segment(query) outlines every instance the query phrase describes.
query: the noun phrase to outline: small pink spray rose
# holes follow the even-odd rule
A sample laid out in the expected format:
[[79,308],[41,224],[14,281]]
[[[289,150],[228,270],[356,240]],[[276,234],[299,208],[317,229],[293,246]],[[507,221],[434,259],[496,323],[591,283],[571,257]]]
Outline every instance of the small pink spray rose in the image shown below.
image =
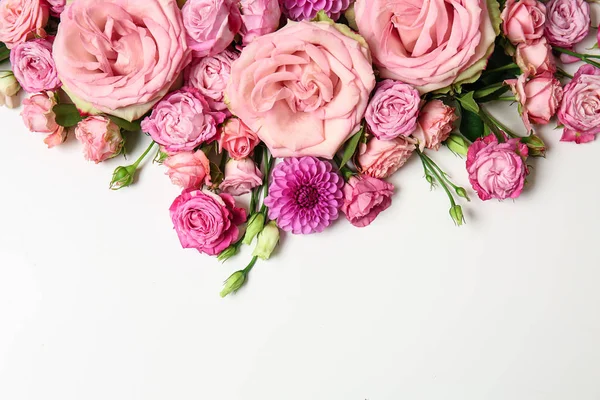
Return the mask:
[[155,106],[150,116],[144,119],[141,124],[142,130],[147,133],[170,154],[182,151],[191,151],[200,144],[216,139],[218,124],[222,123],[225,118],[225,113],[211,111],[208,103],[204,97],[196,88],[185,87],[168,95]]
[[501,15],[503,22],[502,26],[504,35],[514,44],[525,43],[529,44],[543,36],[544,32],[544,25],[546,21],[546,6],[542,3],[536,0],[507,0],[505,7]]
[[194,152],[182,152],[171,155],[165,160],[163,164],[167,169],[166,173],[170,178],[172,183],[185,189],[196,188],[200,188],[204,184],[211,185],[210,166],[210,162],[203,151],[199,150]]
[[552,54],[552,48],[544,37],[529,43],[522,43],[517,46],[515,57],[516,62],[524,73],[531,75],[536,75],[547,71],[553,73],[556,71],[556,65],[554,57]]
[[219,137],[219,146],[221,150],[226,150],[232,158],[239,160],[248,157],[259,142],[258,136],[251,130],[238,118],[231,118],[222,125]]
[[49,40],[41,39],[34,40],[19,44],[12,49],[10,57],[11,63],[15,76],[25,91],[30,92],[50,91],[59,88],[62,84],[58,77],[54,60],[52,54],[52,44]]
[[357,159],[359,167],[359,171],[368,176],[375,178],[384,179],[390,176],[403,166],[410,157],[415,149],[415,145],[400,137],[390,141],[386,140],[380,140],[374,137],[365,144],[360,144],[359,153]]
[[57,124],[55,118],[55,114],[52,108],[57,104],[54,92],[35,94],[30,97],[23,100],[23,108],[21,115],[26,126],[31,132],[36,132],[48,134],[44,140],[48,147],[51,148],[64,142],[67,135],[65,128]]
[[242,19],[241,33],[244,46],[250,43],[257,37],[276,31],[279,26],[281,15],[281,10],[279,4],[279,0],[240,0]]
[[213,56],[225,50],[233,41],[236,34],[240,31],[242,24],[242,20],[239,7],[236,1],[232,0],[187,0],[182,9],[183,19],[183,23],[185,27],[188,45],[193,50],[196,57]]
[[554,76],[551,72],[545,72],[540,75],[534,77],[528,80],[527,74],[523,74],[517,79],[510,80],[506,81],[511,87],[515,95],[521,106],[521,113],[525,127],[530,131],[531,129],[531,123],[538,124],[547,124],[556,113],[561,102],[563,91],[561,84]]
[[91,116],[79,122],[75,129],[75,136],[80,143],[84,146],[84,156],[87,160],[99,163],[120,154],[124,145],[124,141],[119,127],[107,117],[101,116]]
[[394,186],[388,182],[365,175],[351,176],[343,189],[344,195],[344,201],[341,210],[352,225],[359,227],[364,227],[372,223],[377,216],[383,211],[390,207],[394,190]]
[[453,129],[453,124],[458,118],[453,107],[447,106],[440,100],[431,100],[421,109],[416,130],[411,135],[418,140],[420,149],[426,148],[434,150],[438,150],[441,145],[450,135]]
[[44,29],[48,21],[49,15],[49,7],[45,0],[2,0],[0,8],[0,41],[6,44],[7,48],[11,49],[19,43],[23,43],[35,37],[45,37],[46,33]]
[[508,139],[503,142],[499,142],[495,135],[492,134],[478,139],[469,147],[466,164],[471,184],[481,200],[516,198],[520,195],[523,189],[526,177],[529,171],[525,161],[528,155],[528,147],[517,139]]
[[181,244],[185,248],[192,248],[209,255],[217,255],[238,239],[239,233],[238,226],[245,222],[247,217],[246,212],[243,208],[236,207],[234,199],[231,195],[222,193],[218,195],[208,190],[186,189],[174,201],[170,208],[170,212],[173,223]]
[[581,41],[588,35],[590,28],[590,5],[584,0],[550,0],[547,4],[547,18],[545,26],[545,35],[551,45],[570,48]]
[[560,122],[564,127],[564,131],[561,141],[569,141],[578,143],[586,143],[594,140],[596,134],[600,133],[600,69],[584,63],[575,74],[573,79],[565,86],[563,98],[557,114]]
[[420,97],[419,92],[410,85],[388,79],[381,82],[377,85],[375,92],[366,110],[365,118],[372,134],[379,139],[384,140],[391,140],[399,136],[408,136],[413,132],[416,127],[420,104]]
[[232,159],[226,163],[224,174],[224,179],[218,187],[224,192],[236,196],[242,195],[250,192],[252,189],[261,185],[263,181],[263,175],[254,162],[250,158],[239,160]]

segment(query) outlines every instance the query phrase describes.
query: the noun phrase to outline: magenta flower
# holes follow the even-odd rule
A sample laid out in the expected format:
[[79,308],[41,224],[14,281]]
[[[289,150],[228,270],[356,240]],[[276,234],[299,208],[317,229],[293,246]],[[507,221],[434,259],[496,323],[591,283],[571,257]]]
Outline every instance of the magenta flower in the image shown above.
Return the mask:
[[295,234],[308,234],[322,231],[338,218],[339,210],[343,203],[343,194],[342,189],[344,182],[342,178],[338,173],[334,172],[331,164],[312,157],[303,157],[301,158],[288,158],[274,168],[269,193],[264,202],[269,208],[269,218],[277,221],[278,226],[285,231],[289,231]]
[[297,21],[313,19],[319,11],[324,10],[331,19],[337,20],[342,12],[346,11],[350,4],[350,0],[280,0],[283,13],[289,18]]

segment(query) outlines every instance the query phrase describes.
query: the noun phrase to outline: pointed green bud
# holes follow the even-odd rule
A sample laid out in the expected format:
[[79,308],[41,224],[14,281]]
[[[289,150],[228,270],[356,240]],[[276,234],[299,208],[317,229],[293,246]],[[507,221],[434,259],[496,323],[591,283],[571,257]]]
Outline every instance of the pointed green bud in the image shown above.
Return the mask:
[[246,272],[243,270],[234,272],[224,283],[224,287],[220,293],[221,298],[225,297],[233,292],[235,292],[241,288],[245,282],[246,276]]
[[521,142],[527,145],[529,151],[528,152],[530,156],[535,157],[545,157],[546,146],[543,140],[538,136],[532,133],[529,136],[521,138]]
[[265,217],[263,213],[256,213],[251,216],[247,225],[246,233],[245,234],[242,243],[246,245],[250,245],[256,236],[263,230],[265,221]]
[[230,258],[234,256],[238,253],[239,249],[235,244],[233,244],[227,248],[220,253],[217,257],[217,260],[223,262],[227,261]]
[[468,196],[467,192],[464,188],[460,187],[459,187],[455,189],[457,196],[464,198],[468,201],[470,201],[469,197]]
[[110,190],[118,190],[124,187],[126,187],[132,184],[134,179],[135,171],[136,173],[137,166],[133,165],[127,166],[120,166],[115,169],[110,185]]
[[276,247],[279,241],[280,236],[278,227],[275,221],[270,221],[264,228],[258,236],[258,242],[254,251],[252,255],[260,258],[264,260],[269,259],[272,253]]
[[455,153],[466,157],[468,150],[469,146],[466,140],[462,136],[458,135],[452,135],[444,142],[449,149]]
[[452,218],[457,226],[461,226],[464,222],[464,217],[462,209],[460,205],[456,205],[452,207],[451,206],[450,211],[449,211]]

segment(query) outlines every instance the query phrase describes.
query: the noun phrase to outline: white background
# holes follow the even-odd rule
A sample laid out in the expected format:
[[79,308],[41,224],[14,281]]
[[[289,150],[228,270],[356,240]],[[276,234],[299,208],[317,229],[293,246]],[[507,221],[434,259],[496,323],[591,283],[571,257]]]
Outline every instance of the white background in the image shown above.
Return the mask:
[[[598,255],[600,213],[599,142],[581,146],[558,142],[561,132],[550,126],[541,131],[549,146],[548,158],[534,160],[528,187],[519,200],[482,203],[470,192],[473,202],[465,206],[467,225],[457,229],[448,215],[448,202],[440,188],[430,193],[416,157],[391,179],[398,186],[393,206],[367,228],[358,229],[341,220],[323,234],[300,237],[287,235],[274,259],[256,265],[248,285],[236,295],[222,300],[218,295],[224,278],[247,263],[250,250],[223,265],[192,250],[181,250],[167,210],[177,193],[160,166],[145,163],[136,185],[115,193],[107,190],[113,168],[134,160],[146,146],[147,138],[130,138],[131,156],[96,165],[85,161],[74,137],[55,149],[46,150],[42,135],[27,132],[16,110],[0,109],[0,178],[0,400],[198,400],[352,400],[443,399],[474,400],[600,399],[600,263]],[[460,183],[468,187],[463,161],[444,149],[432,157]],[[494,110],[515,129],[520,129],[514,108],[511,114]]]

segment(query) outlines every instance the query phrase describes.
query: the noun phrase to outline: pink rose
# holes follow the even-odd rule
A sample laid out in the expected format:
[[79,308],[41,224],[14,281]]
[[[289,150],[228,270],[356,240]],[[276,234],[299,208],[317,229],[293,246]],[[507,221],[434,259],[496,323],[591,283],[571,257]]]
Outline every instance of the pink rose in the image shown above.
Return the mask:
[[248,157],[259,142],[258,136],[252,131],[242,122],[237,118],[231,118],[223,124],[220,132],[219,141],[220,151],[226,150],[232,158],[239,160]]
[[85,159],[96,163],[96,164],[116,156],[121,153],[124,143],[120,128],[108,118],[103,116],[91,116],[79,122],[75,129],[75,136],[84,148],[84,155]]
[[232,75],[226,93],[232,113],[240,118],[267,146],[275,157],[317,156],[331,159],[343,142],[358,130],[368,104],[369,94],[376,85],[368,49],[351,37],[347,36],[338,29],[346,29],[351,36],[349,28],[326,22],[304,22],[291,22],[279,31],[257,38],[244,49],[240,57],[232,66]]
[[63,143],[67,135],[65,128],[57,124],[55,118],[55,114],[52,108],[57,104],[54,92],[35,94],[30,97],[23,100],[23,108],[21,115],[26,126],[31,132],[36,132],[48,134],[44,140],[49,149],[59,144]]
[[63,83],[63,88],[81,111],[94,114],[105,112],[131,121],[141,117],[157,102],[169,92],[178,81],[181,73],[191,60],[191,54],[186,44],[181,13],[174,0],[148,0],[140,1],[118,0],[77,0],[68,6],[61,15],[61,21],[54,43],[54,57],[59,77]]
[[426,148],[434,150],[438,150],[442,142],[448,138],[453,129],[453,124],[458,118],[453,107],[447,106],[440,100],[431,100],[422,108],[419,115],[417,128],[412,136],[418,140],[420,149]]
[[369,44],[382,78],[395,79],[415,86],[422,94],[476,77],[487,64],[487,59],[493,50],[496,33],[490,16],[497,17],[493,10],[489,10],[485,0],[429,1],[397,0],[356,0],[354,7],[359,32]]
[[343,189],[344,197],[344,201],[341,210],[352,225],[359,227],[364,227],[372,223],[377,216],[391,205],[394,186],[391,184],[382,180],[363,175],[358,177],[354,176],[349,179]]
[[193,50],[196,57],[202,57],[215,55],[226,49],[232,42],[235,36],[240,30],[242,23],[240,11],[235,1],[231,0],[188,0],[182,8],[183,18],[183,22],[185,27],[188,45]]
[[372,134],[376,137],[382,140],[391,140],[401,135],[408,136],[413,132],[416,127],[420,104],[420,97],[419,92],[410,85],[390,80],[384,80],[377,85],[376,90],[368,106],[365,114],[365,118]]
[[517,139],[509,139],[501,144],[493,134],[478,139],[469,147],[466,164],[471,184],[481,200],[516,198],[521,194],[528,171],[525,161],[528,155],[528,147]]
[[365,144],[361,144],[357,159],[360,172],[373,178],[384,179],[390,176],[403,166],[410,157],[415,149],[415,146],[402,137],[389,141],[380,140],[373,137]]
[[46,0],[48,3],[50,7],[50,13],[56,16],[58,16],[63,12],[67,2],[66,0]]
[[279,26],[281,15],[281,10],[279,4],[279,0],[240,0],[242,22],[241,33],[244,45],[248,45],[257,37],[265,35],[276,31]]
[[554,57],[552,54],[552,48],[548,43],[546,39],[543,37],[530,43],[521,43],[517,46],[515,58],[516,62],[524,73],[528,73],[530,75],[536,75],[548,71],[552,73],[556,72],[556,65]]
[[49,15],[49,9],[45,1],[39,0],[2,0],[0,8],[0,42],[4,42],[10,50],[19,43],[23,43],[35,37],[45,37],[46,33],[44,29],[48,21]]
[[211,185],[210,166],[210,162],[203,151],[199,150],[194,152],[181,152],[170,156],[164,161],[163,165],[167,167],[167,174],[173,184],[181,187],[184,189],[199,188],[204,184]]
[[544,33],[544,24],[546,20],[546,8],[543,3],[536,0],[507,0],[505,7],[501,15],[503,22],[503,33],[513,44],[526,43],[530,43],[542,37]]
[[577,143],[585,143],[594,140],[596,134],[600,132],[600,70],[588,64],[584,64],[578,70],[571,81],[565,86],[563,98],[557,114],[560,122],[564,127],[564,131],[561,141],[573,141]]
[[547,3],[547,20],[545,26],[545,35],[551,45],[570,48],[574,45],[582,41],[587,35],[590,29],[590,8],[588,3],[584,0],[552,0]]
[[224,173],[225,178],[218,187],[224,192],[236,196],[242,195],[251,192],[252,189],[263,184],[263,175],[254,162],[251,159],[247,158],[242,160],[237,160],[233,159],[227,162]]
[[207,102],[197,89],[186,87],[168,95],[155,106],[150,116],[146,117],[141,124],[142,130],[150,135],[158,144],[164,146],[166,153],[174,153],[182,151],[191,151],[200,144],[213,140],[217,133],[217,125],[224,121],[225,114],[211,111]]
[[563,90],[560,83],[551,72],[546,72],[529,80],[527,74],[523,74],[517,79],[506,81],[511,87],[517,99],[521,105],[521,114],[526,128],[529,132],[531,129],[531,123],[540,124],[547,124],[556,113],[560,104],[563,94]]
[[199,90],[205,97],[213,111],[221,111],[230,114],[224,101],[224,92],[231,73],[231,63],[238,58],[240,54],[227,50],[221,53],[214,56],[210,56],[194,60],[192,65],[186,69],[185,75],[187,84]]
[[37,39],[16,45],[12,50],[10,56],[11,63],[15,76],[25,91],[30,92],[51,91],[60,87],[61,83],[58,77],[54,60],[52,56],[52,43],[44,39]]
[[211,255],[217,255],[238,239],[239,233],[238,226],[246,221],[246,210],[235,207],[235,201],[231,195],[223,193],[219,195],[207,190],[186,189],[174,201],[170,208],[170,212],[173,223],[181,244],[185,248],[196,248],[199,252]]

